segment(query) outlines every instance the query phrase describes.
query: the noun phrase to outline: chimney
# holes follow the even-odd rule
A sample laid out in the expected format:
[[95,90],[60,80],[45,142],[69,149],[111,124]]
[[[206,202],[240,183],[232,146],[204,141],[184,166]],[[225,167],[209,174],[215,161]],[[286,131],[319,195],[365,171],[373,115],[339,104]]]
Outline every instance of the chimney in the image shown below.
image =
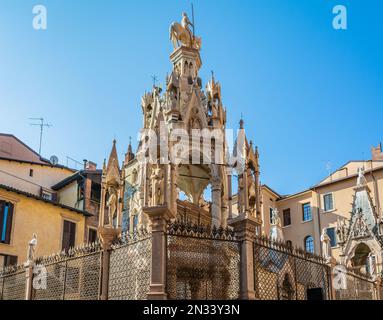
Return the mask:
[[377,147],[373,147],[371,148],[372,158],[373,161],[383,160],[382,143],[380,143]]
[[88,170],[93,171],[97,169],[97,164],[91,161],[89,161],[85,159],[83,160],[84,164],[84,170]]

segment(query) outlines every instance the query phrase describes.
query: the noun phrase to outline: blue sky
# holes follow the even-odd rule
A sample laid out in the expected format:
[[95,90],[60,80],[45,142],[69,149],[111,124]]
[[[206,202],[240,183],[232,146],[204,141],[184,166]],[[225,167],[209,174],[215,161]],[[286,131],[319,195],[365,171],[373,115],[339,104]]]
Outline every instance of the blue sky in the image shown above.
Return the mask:
[[[333,170],[349,160],[369,158],[371,146],[383,140],[382,128],[383,104],[383,27],[381,20],[383,5],[382,1],[356,0],[266,0],[232,1],[194,0],[196,16],[196,32],[203,40],[201,76],[205,85],[212,69],[222,86],[223,101],[228,110],[228,128],[237,128],[241,112],[245,117],[247,134],[260,148],[262,181],[283,194],[299,191],[315,184],[327,174],[326,163],[330,162]],[[29,117],[43,117],[54,126],[46,130],[43,143],[43,156],[48,157],[55,153],[64,165],[68,156],[80,161],[85,158],[100,164],[110,151],[112,140],[117,138],[120,157],[125,153],[130,136],[135,137],[142,124],[140,96],[151,87],[151,77],[155,74],[163,84],[166,73],[171,70],[169,55],[172,49],[167,30],[171,22],[180,20],[182,11],[190,11],[190,1],[170,0],[154,1],[45,0],[2,0],[0,6],[0,132],[12,133],[37,150],[39,137],[38,128],[29,126]],[[37,4],[46,4],[48,11],[48,30],[38,32],[32,28],[32,7]],[[346,5],[348,12],[348,31],[337,31],[332,28],[332,8],[338,4]]]

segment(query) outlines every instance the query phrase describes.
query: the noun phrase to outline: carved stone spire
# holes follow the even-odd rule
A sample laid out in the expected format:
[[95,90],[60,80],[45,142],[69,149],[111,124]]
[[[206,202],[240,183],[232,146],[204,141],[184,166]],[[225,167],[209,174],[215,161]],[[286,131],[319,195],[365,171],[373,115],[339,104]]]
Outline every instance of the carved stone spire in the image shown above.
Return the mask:
[[239,124],[240,125],[240,129],[244,129],[244,121],[242,117],[241,118]]
[[125,155],[125,164],[127,164],[135,158],[135,156],[132,150],[131,137],[130,138],[129,144],[128,146],[128,150],[126,154]]
[[116,147],[116,140],[113,140],[113,144],[112,148],[107,165],[106,172],[106,182],[112,182],[114,179],[116,183],[120,181],[120,171],[118,157]]

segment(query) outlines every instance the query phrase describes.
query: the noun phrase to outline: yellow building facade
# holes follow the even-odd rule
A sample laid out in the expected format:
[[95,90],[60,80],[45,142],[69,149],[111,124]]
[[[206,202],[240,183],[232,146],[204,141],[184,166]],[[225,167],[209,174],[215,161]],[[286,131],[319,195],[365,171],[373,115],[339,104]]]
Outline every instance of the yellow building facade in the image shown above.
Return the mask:
[[[56,184],[72,176],[76,171],[63,166],[51,163],[47,160],[42,158],[35,152],[15,137],[7,134],[0,134],[0,268],[9,265],[25,263],[29,242],[36,233],[38,244],[37,255],[48,255],[83,243],[87,234],[86,221],[92,216],[87,212],[76,207],[70,203],[59,202],[60,193],[51,188]],[[77,190],[72,190],[72,194],[77,194]],[[63,200],[68,196],[63,193]]]
[[9,241],[4,241],[0,243],[0,258],[4,261],[0,261],[3,265],[7,257],[14,257],[11,260],[21,263],[25,261],[27,254],[28,244],[34,233],[38,238],[37,255],[48,255],[63,250],[64,225],[65,221],[72,222],[75,226],[74,245],[81,245],[84,241],[85,215],[68,207],[54,204],[48,200],[44,200],[14,189],[0,186],[0,201],[5,202],[12,205],[12,216],[10,236]]

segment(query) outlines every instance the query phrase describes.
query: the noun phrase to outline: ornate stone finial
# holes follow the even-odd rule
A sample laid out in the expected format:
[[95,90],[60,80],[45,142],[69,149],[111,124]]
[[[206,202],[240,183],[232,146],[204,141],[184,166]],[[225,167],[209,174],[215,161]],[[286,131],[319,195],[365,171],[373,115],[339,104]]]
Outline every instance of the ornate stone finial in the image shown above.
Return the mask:
[[241,114],[241,118],[239,123],[240,127],[240,129],[244,129],[244,121],[242,116]]
[[116,141],[115,138],[113,141],[113,145],[109,158],[106,168],[106,178],[107,182],[111,182],[113,181],[118,182],[120,178],[120,171],[118,158],[116,146]]
[[366,185],[367,185],[367,181],[364,174],[365,174],[365,170],[364,166],[360,168],[358,168],[358,169],[357,187],[362,187]]
[[126,154],[125,155],[125,164],[129,163],[129,162],[135,158],[135,156],[132,150],[132,146],[131,141],[132,141],[132,137],[129,137],[129,141],[128,150]]
[[34,261],[35,257],[35,251],[37,244],[37,236],[34,232],[32,238],[32,239],[29,243],[28,249],[27,256],[28,261]]
[[339,219],[339,216],[337,220],[336,227],[337,241],[341,246],[345,243],[346,233],[346,228],[344,220]]

